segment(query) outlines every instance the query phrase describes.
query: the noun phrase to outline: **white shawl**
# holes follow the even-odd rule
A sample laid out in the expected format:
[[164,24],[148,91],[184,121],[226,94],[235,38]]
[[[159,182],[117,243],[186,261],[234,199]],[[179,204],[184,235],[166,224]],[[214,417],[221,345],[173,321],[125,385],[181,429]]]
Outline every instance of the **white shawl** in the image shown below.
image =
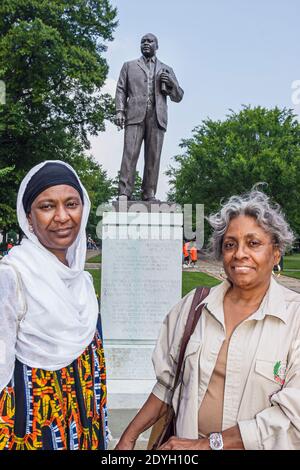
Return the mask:
[[[22,198],[27,185],[32,176],[47,162],[43,162],[31,169],[22,182],[19,190],[17,202],[17,212],[19,224],[26,236],[20,245],[12,248],[4,259],[5,263],[13,265],[20,274],[24,285],[25,297],[27,309],[24,319],[20,322],[16,346],[16,357],[23,363],[29,366],[49,370],[57,370],[70,364],[82,353],[92,340],[95,334],[98,312],[98,304],[90,274],[84,271],[86,252],[86,235],[85,231],[90,209],[90,201],[85,188],[81,185],[84,197],[83,212],[80,231],[75,241],[67,252],[68,267],[58,260],[56,256],[44,247],[33,233],[29,232],[29,224],[23,207]],[[71,166],[61,161],[55,162],[66,166],[77,175]]]

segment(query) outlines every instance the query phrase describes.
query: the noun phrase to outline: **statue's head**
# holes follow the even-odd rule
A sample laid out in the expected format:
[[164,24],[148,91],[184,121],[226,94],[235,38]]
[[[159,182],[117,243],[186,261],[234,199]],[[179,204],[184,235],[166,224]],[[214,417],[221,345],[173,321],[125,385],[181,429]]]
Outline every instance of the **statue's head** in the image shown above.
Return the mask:
[[156,53],[156,51],[158,48],[158,41],[157,37],[153,34],[152,33],[148,33],[141,38],[141,51],[144,57],[149,58],[153,57]]

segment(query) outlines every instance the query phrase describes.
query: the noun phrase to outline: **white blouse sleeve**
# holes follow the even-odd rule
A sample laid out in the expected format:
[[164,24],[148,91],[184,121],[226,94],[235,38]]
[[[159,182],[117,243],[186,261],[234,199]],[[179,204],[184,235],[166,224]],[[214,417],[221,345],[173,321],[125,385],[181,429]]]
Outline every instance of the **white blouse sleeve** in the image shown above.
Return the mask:
[[15,360],[15,348],[17,337],[18,325],[25,313],[25,309],[24,296],[22,292],[19,279],[17,274],[13,268],[0,262],[0,392],[5,388],[13,376]]

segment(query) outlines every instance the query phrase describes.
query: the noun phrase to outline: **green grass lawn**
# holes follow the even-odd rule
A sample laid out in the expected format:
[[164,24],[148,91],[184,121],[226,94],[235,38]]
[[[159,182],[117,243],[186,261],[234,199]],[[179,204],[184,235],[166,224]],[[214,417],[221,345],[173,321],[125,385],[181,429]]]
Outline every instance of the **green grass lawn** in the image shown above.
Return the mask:
[[284,256],[283,260],[283,264],[284,270],[289,269],[295,269],[300,270],[300,254],[292,254],[294,255]]
[[101,256],[100,254],[95,256],[91,258],[90,258],[87,260],[85,261],[88,263],[101,263]]
[[282,274],[286,275],[286,276],[298,279],[300,279],[300,255],[299,253],[291,255],[285,256],[284,255],[283,262],[283,270]]
[[182,279],[182,297],[183,297],[192,290],[198,286],[201,286],[212,287],[222,282],[215,278],[204,273],[196,272],[183,272]]
[[[198,286],[202,285],[204,286],[211,287],[216,285],[220,283],[220,281],[204,273],[194,272],[183,272],[182,281],[182,296],[185,296],[189,292]],[[94,285],[97,295],[100,295],[100,287],[101,273],[99,269],[89,269],[88,271],[92,274],[94,281]]]
[[100,293],[101,281],[101,273],[100,269],[89,269],[86,271],[90,272],[93,277],[94,282],[94,286],[96,293],[99,297]]

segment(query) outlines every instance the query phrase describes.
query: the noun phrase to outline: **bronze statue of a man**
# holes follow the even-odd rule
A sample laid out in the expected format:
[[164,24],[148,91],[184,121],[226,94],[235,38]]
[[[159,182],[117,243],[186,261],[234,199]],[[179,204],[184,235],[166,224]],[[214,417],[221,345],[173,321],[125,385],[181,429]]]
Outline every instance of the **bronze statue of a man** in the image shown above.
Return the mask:
[[141,38],[141,49],[142,55],[139,59],[124,63],[120,73],[116,91],[116,124],[121,128],[125,126],[124,145],[119,184],[119,199],[130,200],[134,185],[136,167],[142,143],[144,140],[144,170],[142,186],[142,199],[146,201],[155,201],[159,171],[160,159],[164,136],[167,126],[167,95],[172,101],[180,102],[184,92],[180,87],[172,68],[160,62],[156,56],[156,52],[158,48],[158,41],[155,35],[149,33]]

